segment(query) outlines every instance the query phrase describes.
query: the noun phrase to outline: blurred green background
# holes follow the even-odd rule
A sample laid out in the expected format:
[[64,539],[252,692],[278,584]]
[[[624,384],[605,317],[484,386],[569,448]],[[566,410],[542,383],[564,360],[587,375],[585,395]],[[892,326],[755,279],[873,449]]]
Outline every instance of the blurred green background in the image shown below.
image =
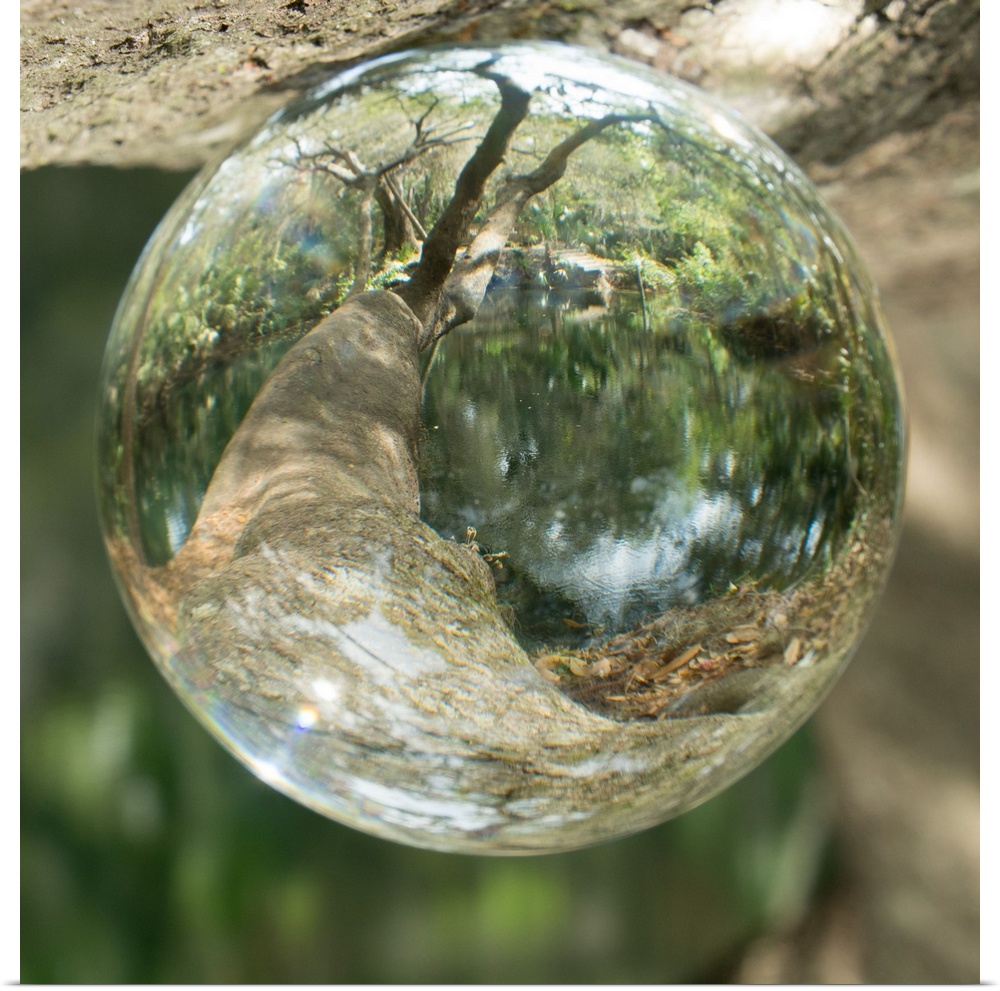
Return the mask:
[[28,983],[435,982],[676,982],[729,980],[749,942],[762,933],[789,930],[838,875],[830,802],[808,727],[738,786],[673,822],[628,839],[571,854],[531,859],[469,858],[412,850],[364,836],[303,809],[258,782],[215,743],[166,687],[136,639],[119,602],[100,541],[93,491],[93,422],[99,364],[116,303],[143,245],[189,175],[92,169],[36,171],[22,176],[21,442],[22,711],[21,980]]

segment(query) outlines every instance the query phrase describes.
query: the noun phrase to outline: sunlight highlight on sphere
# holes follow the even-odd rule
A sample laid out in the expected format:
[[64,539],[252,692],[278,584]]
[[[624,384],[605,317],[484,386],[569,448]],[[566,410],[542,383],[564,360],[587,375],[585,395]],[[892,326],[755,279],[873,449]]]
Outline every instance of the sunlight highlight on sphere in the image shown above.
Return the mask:
[[190,709],[243,763],[274,787],[333,819],[393,840],[442,850],[508,854],[567,850],[638,831],[692,808],[758,765],[810,715],[851,657],[886,579],[898,531],[904,468],[903,417],[894,364],[874,293],[843,230],[805,177],[765,137],[701,92],[616,58],[541,42],[407,51],[356,67],[312,90],[192,184],[155,233],[122,300],[104,362],[98,452],[102,523],[109,556],[134,623],[158,667]]

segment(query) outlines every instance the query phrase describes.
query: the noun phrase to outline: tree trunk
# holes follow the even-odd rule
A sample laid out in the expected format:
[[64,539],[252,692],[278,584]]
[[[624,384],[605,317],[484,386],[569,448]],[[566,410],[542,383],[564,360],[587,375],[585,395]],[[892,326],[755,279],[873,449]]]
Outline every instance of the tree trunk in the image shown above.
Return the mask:
[[[787,729],[786,709],[795,723],[806,717],[843,654],[834,652],[808,669],[749,670],[727,682],[727,705],[720,714],[668,720],[615,721],[590,711],[544,679],[519,645],[497,606],[490,568],[474,549],[442,538],[420,520],[416,467],[420,388],[418,360],[421,325],[397,295],[375,289],[346,302],[291,349],[262,388],[219,462],[191,535],[170,563],[160,569],[131,565],[141,600],[164,603],[148,634],[162,638],[164,628],[177,640],[183,694],[200,699],[255,765],[274,769],[312,805],[355,822],[358,792],[365,795],[369,829],[389,837],[452,849],[528,852],[552,848],[551,816],[560,817],[559,847],[582,846],[651,825],[722,788],[775,746]],[[331,701],[297,743],[295,726],[302,697]]]
[[[22,19],[22,166],[97,164],[194,168],[257,126],[271,110],[331,69],[389,49],[448,39],[487,41],[524,33],[596,45],[655,65],[717,93],[778,139],[802,164],[847,163],[822,175],[839,178],[837,207],[854,227],[872,224],[861,244],[882,280],[890,317],[898,315],[901,343],[915,326],[925,335],[910,337],[911,408],[931,424],[914,435],[914,454],[948,470],[923,472],[912,505],[919,542],[908,560],[906,539],[899,563],[909,581],[893,586],[864,663],[856,664],[819,719],[838,765],[837,782],[846,811],[849,870],[878,896],[864,903],[864,925],[849,925],[847,956],[865,941],[880,961],[853,976],[835,964],[816,980],[932,980],[965,983],[975,980],[976,896],[949,857],[975,878],[978,835],[952,842],[976,818],[940,822],[942,807],[961,813],[941,787],[977,792],[976,760],[951,752],[970,725],[975,696],[975,578],[965,542],[955,568],[968,583],[950,583],[943,608],[931,573],[951,551],[952,530],[975,530],[976,451],[962,462],[954,438],[974,435],[975,359],[967,380],[952,370],[956,284],[967,299],[975,297],[974,259],[958,251],[975,229],[975,216],[941,233],[941,217],[953,220],[979,153],[973,133],[961,137],[962,160],[922,180],[928,152],[919,135],[978,97],[978,1],[930,0],[780,4],[779,17],[748,0],[579,2],[572,5],[514,0],[463,1],[461,15],[445,0],[291,2],[268,9],[242,2],[190,9],[178,0],[161,0],[153,14],[123,0],[23,0]],[[974,341],[978,319],[967,315],[958,323]],[[769,980],[814,979],[771,970]],[[942,421],[953,427],[943,439],[932,434]],[[919,779],[917,788],[901,780],[900,769]],[[838,949],[819,947],[820,965]],[[934,352],[922,369],[921,347]],[[871,218],[891,214],[880,229]],[[891,736],[905,715],[907,730]],[[202,548],[213,561],[219,548]]]
[[182,0],[162,0],[153,15],[125,0],[85,0],[74,4],[27,0],[21,5],[22,165],[99,163],[120,166],[196,167],[251,131],[289,97],[334,70],[386,51],[446,40],[487,41],[528,35],[606,47],[662,68],[726,97],[804,163],[814,160],[838,161],[892,132],[924,127],[978,92],[978,2],[966,0],[841,0],[837,3],[797,0],[771,12],[753,0],[712,0],[704,4],[637,0],[615,5],[585,0],[568,12],[559,4],[509,0],[394,0],[330,0],[321,4],[298,0],[272,8],[244,2],[194,8]]

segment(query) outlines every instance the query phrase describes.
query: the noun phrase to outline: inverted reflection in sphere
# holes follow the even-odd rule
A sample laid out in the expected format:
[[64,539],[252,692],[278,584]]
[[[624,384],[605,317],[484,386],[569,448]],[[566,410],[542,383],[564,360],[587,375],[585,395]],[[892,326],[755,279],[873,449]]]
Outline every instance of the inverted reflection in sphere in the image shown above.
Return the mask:
[[886,575],[897,533],[903,475],[902,409],[890,351],[871,288],[844,233],[807,180],[768,140],[694,89],[614,58],[543,43],[405,52],[357,67],[314,90],[194,182],[157,231],[124,296],[105,358],[99,438],[102,517],[108,550],[138,631],[170,684],[219,740],[268,783],[326,815],[389,839],[445,850],[506,854],[565,850],[636,831],[683,812],[739,778],[777,747],[814,710],[855,649]]

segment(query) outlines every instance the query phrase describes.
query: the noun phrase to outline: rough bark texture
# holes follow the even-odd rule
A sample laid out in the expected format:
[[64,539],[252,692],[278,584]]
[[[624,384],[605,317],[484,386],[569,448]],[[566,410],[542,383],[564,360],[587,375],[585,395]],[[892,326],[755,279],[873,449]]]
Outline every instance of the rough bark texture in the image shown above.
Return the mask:
[[[535,669],[496,602],[490,569],[474,548],[444,540],[421,520],[417,467],[420,403],[419,353],[442,334],[475,316],[503,245],[526,201],[561,179],[572,153],[607,129],[635,118],[612,114],[589,122],[556,144],[533,172],[506,178],[495,205],[457,264],[486,188],[527,110],[532,96],[485,61],[473,71],[494,81],[502,98],[491,125],[457,176],[454,193],[430,231],[411,279],[392,292],[359,289],[288,351],[260,389],[215,469],[192,531],[171,561],[159,568],[125,562],[136,616],[154,609],[144,635],[156,654],[164,634],[173,641],[158,659],[251,767],[271,766],[277,780],[323,812],[390,837],[452,850],[515,852],[573,848],[653,824],[720,789],[768,752],[809,713],[844,661],[867,612],[852,590],[881,584],[899,493],[893,474],[857,513],[855,536],[815,582],[835,608],[829,628],[801,665],[778,654],[762,666],[731,673],[674,718],[617,720],[570,699]],[[367,268],[371,222],[364,222],[361,252]],[[789,593],[786,623],[803,626]],[[376,179],[371,175],[363,211],[368,217]],[[112,540],[111,554],[129,555]]]
[[[167,168],[194,168],[232,144],[316,77],[318,66],[337,67],[405,43],[408,36],[446,22],[454,15],[454,0],[335,0],[319,3],[308,0],[242,0],[238,3],[168,0],[141,6],[125,0],[56,0],[26,0],[22,5],[22,164],[28,167],[50,164],[152,165]],[[463,5],[471,15],[492,5],[486,0]]]
[[[305,803],[390,838],[468,852],[531,852],[585,845],[652,824],[718,790],[778,744],[789,723],[803,720],[844,658],[833,649],[810,667],[754,669],[726,678],[727,696],[702,717],[622,723],[591,712],[544,679],[519,645],[496,603],[490,568],[473,548],[443,539],[420,520],[416,462],[420,388],[418,360],[421,325],[397,295],[371,290],[345,303],[292,348],[258,394],[217,467],[191,534],[168,566],[150,569],[133,564],[137,615],[149,600],[164,604],[146,635],[153,644],[166,628],[176,636],[183,693],[200,701],[253,766],[269,765]],[[295,727],[302,698],[316,699],[315,728],[302,735]]]
[[771,7],[746,0],[716,0],[699,5],[639,0],[610,5],[595,1],[529,3],[525,0],[309,0],[195,4],[189,0],[165,0],[141,11],[126,0],[27,0],[22,5],[22,166],[92,163],[187,168],[197,166],[253,128],[294,93],[335,69],[372,55],[417,44],[449,40],[487,41],[520,36],[545,37],[607,48],[650,63],[720,94],[777,137],[800,161],[839,160],[894,131],[923,127],[978,91],[978,2],[972,0],[861,1],[775,0]]
[[[416,41],[498,38],[520,33],[580,41],[645,61],[717,92],[784,143],[803,164],[846,161],[838,169],[811,169],[849,225],[880,284],[910,387],[913,432],[907,530],[888,598],[858,659],[817,720],[835,770],[846,866],[838,891],[794,933],[761,941],[735,976],[745,981],[973,983],[978,979],[977,599],[978,489],[978,222],[978,3],[964,0],[775,3],[764,28],[746,0],[706,2],[542,3],[463,3],[463,21],[444,2],[314,2],[215,4],[164,3],[140,13],[127,2],[22,3],[22,163],[195,166],[251,128],[293,90],[317,78],[323,66]],[[792,33],[791,9],[812,10],[822,31]],[[956,120],[949,112],[965,105],[974,112]]]
[[823,174],[825,197],[848,224],[881,291],[886,315],[896,337],[909,404],[910,452],[904,534],[887,594],[859,653],[815,718],[836,807],[839,865],[830,890],[798,927],[760,940],[734,975],[736,981],[755,983],[976,983],[980,980],[979,671],[980,646],[979,563],[979,114],[973,103],[921,133],[895,134]]

